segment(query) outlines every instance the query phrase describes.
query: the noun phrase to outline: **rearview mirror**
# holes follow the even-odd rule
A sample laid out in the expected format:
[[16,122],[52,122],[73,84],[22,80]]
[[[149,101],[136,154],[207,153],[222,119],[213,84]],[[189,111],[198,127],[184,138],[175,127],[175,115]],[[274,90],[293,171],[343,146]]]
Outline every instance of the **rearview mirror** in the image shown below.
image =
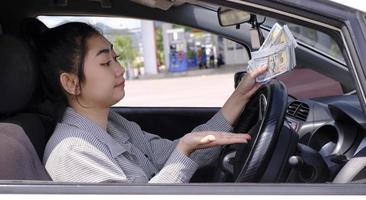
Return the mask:
[[220,7],[218,10],[218,16],[219,22],[221,26],[228,26],[240,24],[245,22],[249,22],[251,18],[251,14],[247,12],[239,10],[232,9],[230,8]]

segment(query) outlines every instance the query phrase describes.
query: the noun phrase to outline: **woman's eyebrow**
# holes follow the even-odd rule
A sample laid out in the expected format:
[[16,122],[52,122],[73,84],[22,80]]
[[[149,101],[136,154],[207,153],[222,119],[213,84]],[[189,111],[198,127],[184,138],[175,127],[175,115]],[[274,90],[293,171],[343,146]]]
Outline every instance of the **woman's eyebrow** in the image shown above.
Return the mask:
[[109,54],[110,50],[109,48],[105,48],[107,49],[103,49],[99,50],[97,54],[96,53],[96,57],[103,53],[105,53]]
[[113,43],[112,45],[111,43],[110,48],[109,50],[108,48],[99,50],[97,54],[96,53],[96,57],[101,54],[104,53],[110,54],[109,53],[111,48],[112,50],[113,48]]

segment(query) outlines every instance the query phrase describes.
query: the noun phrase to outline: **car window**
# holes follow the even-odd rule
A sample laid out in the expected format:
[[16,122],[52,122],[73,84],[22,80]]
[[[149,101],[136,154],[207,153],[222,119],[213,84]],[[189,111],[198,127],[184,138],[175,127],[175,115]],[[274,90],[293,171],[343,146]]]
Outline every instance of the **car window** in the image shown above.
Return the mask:
[[[233,90],[233,74],[238,71],[244,71],[249,59],[247,48],[237,43],[214,34],[188,27],[156,21],[149,21],[129,18],[93,17],[42,16],[38,18],[48,26],[52,27],[70,21],[80,21],[89,23],[97,27],[113,45],[116,51],[121,55],[120,62],[126,69],[126,84],[125,88],[126,96],[114,106],[141,106],[172,107],[218,107],[222,106]],[[290,95],[299,99],[343,94],[342,87],[339,82],[315,71],[306,66],[297,66],[292,72],[284,74],[278,78],[284,82]],[[302,26],[280,21],[281,24],[287,24],[298,41],[317,49],[340,62],[345,62],[338,46],[331,37],[324,33]],[[267,17],[264,26],[269,30],[277,20]],[[154,37],[145,37],[144,32],[148,32],[149,25],[153,34],[146,34]],[[151,52],[157,56],[150,54],[144,55],[144,48]],[[150,43],[154,48],[148,49]],[[144,62],[144,58],[149,60]]]
[[281,21],[271,18],[267,17],[263,26],[270,28],[277,22],[281,24],[286,24],[289,28],[296,39],[296,40],[317,50],[323,53],[339,62],[345,64],[344,58],[339,46],[333,38],[329,35],[323,32],[307,27],[296,24]]
[[[319,97],[338,95],[344,94],[341,84],[336,80],[326,76],[310,68],[310,66],[303,66],[297,65],[295,70],[277,77],[284,82],[288,89],[288,93],[292,96],[299,99]],[[277,22],[283,25],[287,25],[297,41],[315,51],[327,55],[327,59],[332,59],[340,63],[345,65],[344,57],[343,56],[338,45],[332,37],[325,33],[303,26],[282,21],[267,17],[263,25],[268,30]]]
[[[89,23],[97,27],[113,45],[116,53],[120,55],[120,62],[126,69],[125,77],[126,81],[125,91],[127,96],[114,106],[152,106],[185,107],[221,107],[234,89],[234,72],[243,71],[249,58],[247,48],[237,43],[211,33],[188,27],[156,21],[152,21],[124,18],[82,17],[71,17],[41,16],[37,17],[48,26],[53,27],[69,21],[80,21]],[[149,52],[145,56],[144,51]]]

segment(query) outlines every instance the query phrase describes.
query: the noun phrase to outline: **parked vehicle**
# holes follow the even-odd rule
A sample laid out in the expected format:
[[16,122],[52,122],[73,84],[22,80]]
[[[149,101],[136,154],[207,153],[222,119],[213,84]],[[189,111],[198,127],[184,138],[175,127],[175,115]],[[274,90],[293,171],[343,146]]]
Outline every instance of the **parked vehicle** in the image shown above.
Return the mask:
[[[228,195],[251,194],[365,194],[366,138],[366,61],[364,57],[366,53],[366,28],[365,13],[330,1],[306,0],[298,1],[274,0],[224,0],[220,1],[194,0],[167,1],[163,0],[139,1],[99,0],[61,1],[50,0],[28,1],[13,0],[5,2],[0,8],[0,22],[2,33],[0,37],[0,91],[2,91],[0,107],[1,122],[0,127],[0,193],[23,194],[219,194]],[[249,52],[255,50],[251,43],[253,28],[259,38],[264,38],[274,23],[288,24],[299,44],[296,50],[297,65],[294,71],[268,83],[254,96],[244,111],[235,128],[237,132],[251,132],[253,139],[249,145],[232,145],[225,148],[216,164],[200,170],[193,176],[192,183],[182,185],[156,184],[81,184],[52,182],[41,163],[44,147],[53,130],[54,122],[47,114],[49,106],[42,92],[42,85],[39,81],[39,71],[37,64],[37,38],[47,27],[36,18],[44,15],[67,16],[102,16],[127,17],[162,21],[187,26],[214,33],[243,45]],[[220,108],[214,107],[191,108],[171,107],[113,107],[112,109],[130,120],[135,121],[145,130],[170,139],[178,138],[193,128],[209,119]],[[223,10],[233,12],[247,12],[249,17],[223,25],[221,18]],[[236,81],[243,74],[236,73]]]

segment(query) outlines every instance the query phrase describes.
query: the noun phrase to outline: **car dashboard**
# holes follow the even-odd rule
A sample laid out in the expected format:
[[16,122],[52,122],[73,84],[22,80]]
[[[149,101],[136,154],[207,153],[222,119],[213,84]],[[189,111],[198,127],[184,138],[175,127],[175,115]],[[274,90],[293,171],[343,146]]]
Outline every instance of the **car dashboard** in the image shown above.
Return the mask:
[[328,181],[333,179],[345,163],[363,149],[366,148],[366,118],[363,113],[357,95],[344,95],[342,96],[324,97],[311,99],[299,100],[289,97],[289,101],[285,121],[299,136],[299,143],[307,146],[319,153],[325,162],[329,170],[330,174]]

